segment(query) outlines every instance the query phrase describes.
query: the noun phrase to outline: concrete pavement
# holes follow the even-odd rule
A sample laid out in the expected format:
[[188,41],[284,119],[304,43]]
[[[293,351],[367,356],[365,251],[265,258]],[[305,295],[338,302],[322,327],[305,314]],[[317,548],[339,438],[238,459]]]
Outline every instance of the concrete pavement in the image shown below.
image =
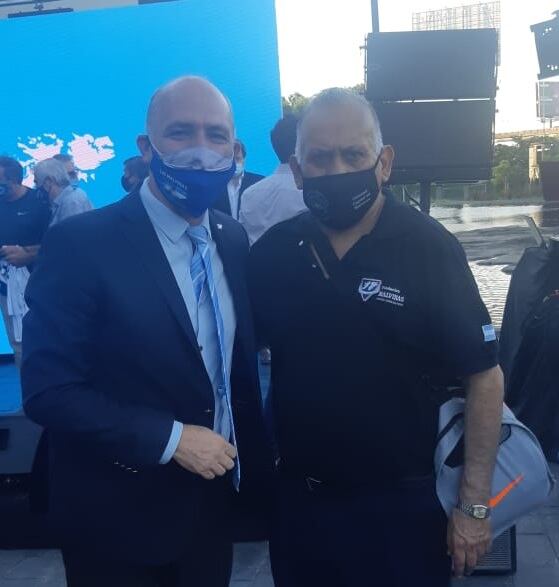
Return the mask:
[[[554,495],[547,505],[537,512],[525,518],[517,525],[518,570],[515,576],[471,577],[461,581],[455,581],[453,587],[557,587],[559,583],[559,489]],[[0,554],[0,587],[65,587],[64,573],[59,552],[51,550],[2,550]],[[266,544],[244,544],[236,546],[234,570],[231,587],[273,587]],[[559,465],[553,465],[554,474],[559,477]],[[417,587],[429,587],[418,583]],[[374,569],[370,573],[374,576]]]

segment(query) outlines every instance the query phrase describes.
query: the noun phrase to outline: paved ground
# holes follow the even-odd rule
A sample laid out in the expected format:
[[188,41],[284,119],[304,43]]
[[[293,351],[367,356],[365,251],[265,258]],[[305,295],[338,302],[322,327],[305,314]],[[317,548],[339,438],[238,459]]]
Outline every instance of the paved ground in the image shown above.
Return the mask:
[[[472,577],[456,583],[455,587],[557,587],[559,583],[559,491],[556,491],[548,505],[520,522],[517,529],[518,570],[515,576],[483,577]],[[66,585],[59,553],[51,550],[0,550],[0,586],[5,587],[62,587]],[[237,546],[236,550],[234,574],[230,587],[274,587],[270,572],[266,544],[245,544]],[[553,466],[555,474],[559,476],[559,466]],[[429,587],[418,584],[418,587]]]

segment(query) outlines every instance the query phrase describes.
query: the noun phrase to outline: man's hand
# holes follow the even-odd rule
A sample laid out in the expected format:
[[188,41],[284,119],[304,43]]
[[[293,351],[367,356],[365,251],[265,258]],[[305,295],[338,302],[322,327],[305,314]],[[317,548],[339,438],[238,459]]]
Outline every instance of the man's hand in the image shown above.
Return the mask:
[[492,538],[490,520],[478,520],[470,517],[458,510],[454,509],[448,525],[447,540],[449,553],[452,558],[452,566],[454,576],[459,578],[472,573],[480,560],[490,550]]
[[4,259],[8,263],[16,267],[23,267],[30,263],[30,257],[29,253],[25,249],[25,248],[18,245],[6,245],[1,247],[0,248],[0,257]]
[[213,479],[217,476],[222,476],[234,468],[234,460],[237,455],[236,449],[221,436],[209,429],[204,427],[189,425],[184,425],[180,441],[173,458],[180,466],[208,480]]

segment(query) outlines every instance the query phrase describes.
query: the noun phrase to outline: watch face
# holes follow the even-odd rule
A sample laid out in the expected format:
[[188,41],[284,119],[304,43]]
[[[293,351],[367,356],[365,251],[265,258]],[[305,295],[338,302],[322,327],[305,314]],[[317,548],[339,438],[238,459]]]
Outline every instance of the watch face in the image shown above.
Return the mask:
[[473,516],[477,519],[485,519],[487,515],[487,508],[483,506],[474,506],[473,511]]

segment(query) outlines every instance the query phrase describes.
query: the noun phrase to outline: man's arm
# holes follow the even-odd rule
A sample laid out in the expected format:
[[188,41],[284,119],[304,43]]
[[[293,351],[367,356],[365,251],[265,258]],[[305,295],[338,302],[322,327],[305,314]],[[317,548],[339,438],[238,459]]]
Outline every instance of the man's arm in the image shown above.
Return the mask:
[[40,245],[23,246],[17,245],[7,245],[0,248],[0,256],[8,263],[17,267],[21,267],[28,266],[35,262],[40,249]]
[[460,492],[460,498],[467,503],[486,503],[490,499],[492,482],[500,434],[504,393],[503,375],[499,366],[492,369],[472,376],[468,380],[466,401],[465,420],[465,461],[464,472]]
[[171,414],[145,406],[129,404],[92,387],[95,350],[95,333],[99,318],[99,289],[96,269],[84,250],[83,242],[77,243],[66,227],[55,227],[48,232],[35,271],[31,274],[26,297],[30,310],[24,319],[22,381],[24,408],[29,417],[41,425],[74,439],[111,462],[117,461],[132,466],[157,465],[170,436],[174,419]]
[[[458,497],[463,503],[488,506],[491,495],[491,490],[501,426],[504,391],[503,375],[499,366],[468,377],[465,416],[465,460],[463,476]],[[455,509],[449,523],[448,541],[449,551],[453,558],[454,573],[458,576],[472,572],[481,557],[488,552],[491,545],[491,527],[490,520],[476,520]]]
[[84,245],[69,238],[67,227],[54,226],[47,235],[41,256],[28,284],[27,299],[30,310],[24,320],[24,359],[22,369],[22,381],[25,413],[34,421],[81,443],[93,453],[128,466],[164,465],[173,458],[180,466],[207,479],[222,475],[234,466],[235,448],[210,429],[180,424],[169,413],[137,404],[133,405],[102,392],[91,385],[93,365],[92,358],[95,354],[95,326],[100,318],[97,308],[100,292],[95,278],[96,268],[84,252]]

